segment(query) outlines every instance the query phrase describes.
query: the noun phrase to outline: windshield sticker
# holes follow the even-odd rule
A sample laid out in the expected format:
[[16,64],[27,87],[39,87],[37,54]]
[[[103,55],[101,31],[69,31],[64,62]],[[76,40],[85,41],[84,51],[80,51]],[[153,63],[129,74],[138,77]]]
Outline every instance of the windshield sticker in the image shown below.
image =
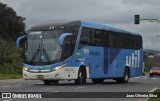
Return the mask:
[[81,53],[76,53],[77,56],[81,56]]
[[41,57],[41,60],[45,60],[45,56],[43,54]]
[[42,39],[42,36],[40,36],[40,39]]
[[84,54],[89,54],[89,49],[83,49]]
[[40,31],[34,31],[36,32],[31,32],[29,33],[33,35],[38,34],[42,34],[42,32]]
[[49,29],[54,29],[54,26],[50,26]]
[[65,28],[63,27],[62,25],[61,29]]

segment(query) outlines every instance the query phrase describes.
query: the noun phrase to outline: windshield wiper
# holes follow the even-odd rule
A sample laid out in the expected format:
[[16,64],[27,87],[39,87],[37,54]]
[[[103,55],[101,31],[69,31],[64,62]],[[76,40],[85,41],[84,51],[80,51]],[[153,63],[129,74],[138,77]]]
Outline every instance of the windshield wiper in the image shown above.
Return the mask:
[[32,63],[35,59],[37,55],[38,52],[39,54],[40,48],[40,44],[39,47],[34,54],[32,58],[30,63]]
[[44,49],[44,45],[43,44],[43,49],[44,53],[46,56],[47,62],[51,61],[50,60],[47,52],[45,48]]

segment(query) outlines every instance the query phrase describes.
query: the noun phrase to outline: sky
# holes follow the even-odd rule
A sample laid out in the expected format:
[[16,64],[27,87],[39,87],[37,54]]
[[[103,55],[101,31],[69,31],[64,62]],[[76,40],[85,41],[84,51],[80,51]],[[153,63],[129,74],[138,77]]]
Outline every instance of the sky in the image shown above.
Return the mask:
[[140,25],[135,25],[134,22],[134,16],[135,14],[139,14],[141,19],[155,19],[160,20],[160,8],[159,3],[160,5],[160,0],[0,0],[0,2],[7,4],[8,6],[13,8],[17,13],[17,15],[21,16],[26,18],[25,22],[27,30],[28,29],[34,25],[45,22],[51,20],[64,20],[62,19],[71,20],[83,20],[107,24],[113,26],[133,32],[139,33],[142,35],[143,39],[143,45],[144,49],[149,49],[160,50],[160,37],[155,37],[158,35],[160,36],[160,23],[154,22],[144,21],[140,21]]

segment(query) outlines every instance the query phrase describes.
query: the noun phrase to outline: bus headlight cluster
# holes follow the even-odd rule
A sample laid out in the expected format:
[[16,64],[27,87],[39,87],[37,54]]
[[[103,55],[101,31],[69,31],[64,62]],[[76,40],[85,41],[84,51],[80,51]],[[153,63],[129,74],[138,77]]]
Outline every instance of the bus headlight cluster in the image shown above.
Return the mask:
[[58,70],[62,68],[62,66],[59,66],[53,69]]
[[58,70],[65,66],[67,64],[63,64],[65,65],[58,66],[54,68],[53,67],[53,71]]
[[27,67],[23,67],[23,70],[28,71],[29,69]]

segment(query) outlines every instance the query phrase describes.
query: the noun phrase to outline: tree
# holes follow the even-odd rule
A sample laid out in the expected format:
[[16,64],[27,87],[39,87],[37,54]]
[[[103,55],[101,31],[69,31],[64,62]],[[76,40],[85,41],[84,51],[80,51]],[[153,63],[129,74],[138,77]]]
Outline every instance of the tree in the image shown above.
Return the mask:
[[25,27],[24,21],[25,19],[24,17],[18,16],[17,16],[16,12],[11,8],[6,6],[8,5],[1,3],[0,4],[0,37],[4,39],[7,39],[16,40],[16,38],[24,33]]
[[24,22],[25,18],[20,16],[17,16],[16,12],[11,8],[6,5],[7,4],[0,3],[0,73],[21,73],[22,64],[22,60],[20,54],[21,56],[21,51],[15,47],[15,40],[25,32],[25,26]]

